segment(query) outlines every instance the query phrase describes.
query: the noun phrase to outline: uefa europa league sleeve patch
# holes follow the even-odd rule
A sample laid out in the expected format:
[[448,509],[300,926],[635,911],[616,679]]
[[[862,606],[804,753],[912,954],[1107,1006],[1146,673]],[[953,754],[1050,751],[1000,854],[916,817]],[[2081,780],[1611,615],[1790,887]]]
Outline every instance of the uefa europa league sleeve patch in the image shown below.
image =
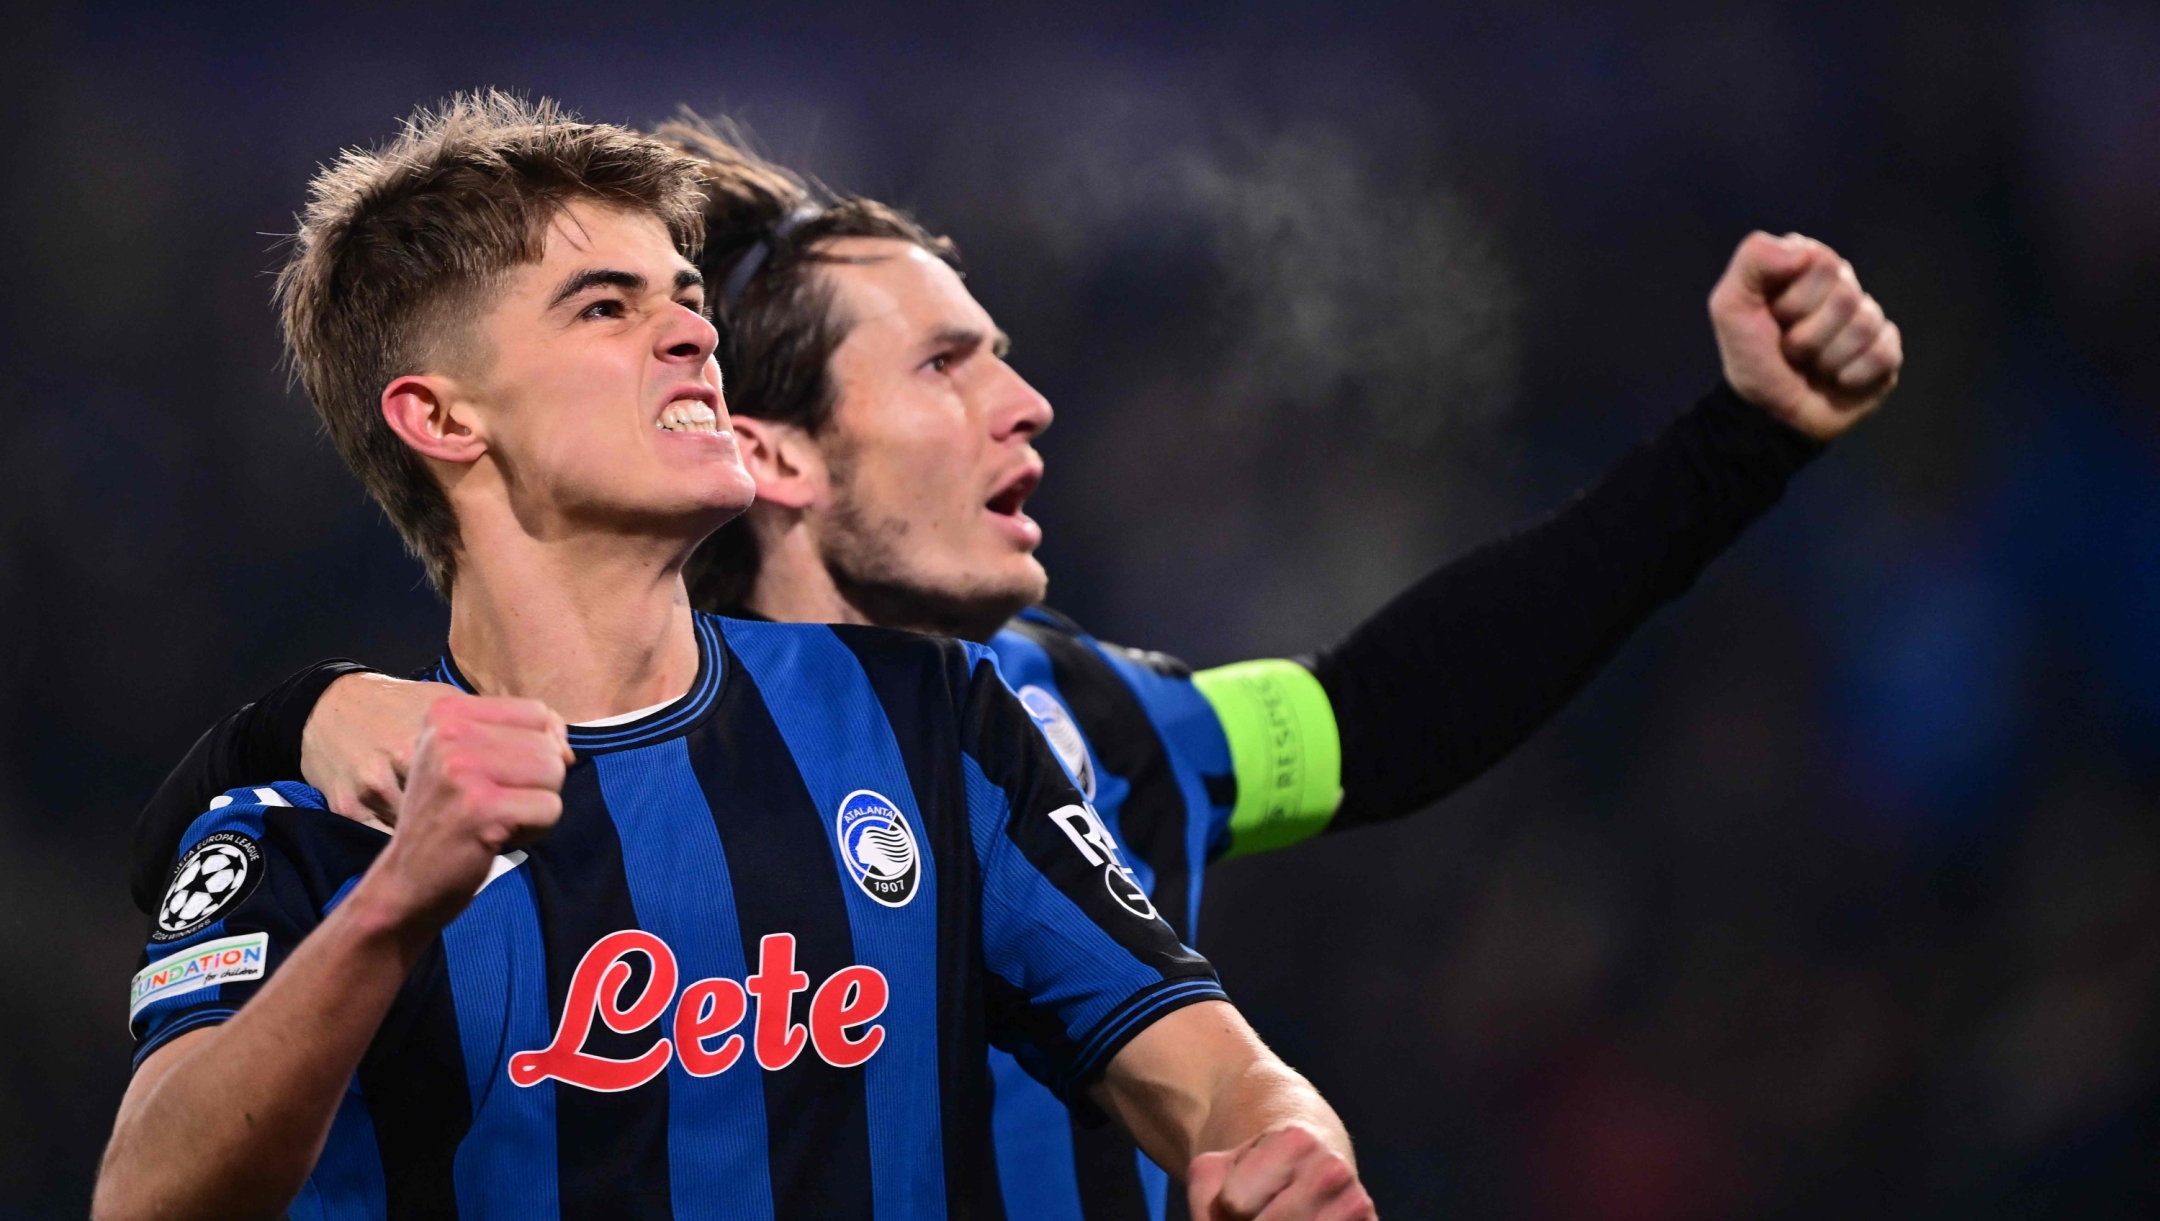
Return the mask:
[[182,858],[156,913],[152,942],[172,942],[199,932],[239,905],[260,883],[264,870],[262,850],[256,840],[244,834],[230,831],[209,834]]

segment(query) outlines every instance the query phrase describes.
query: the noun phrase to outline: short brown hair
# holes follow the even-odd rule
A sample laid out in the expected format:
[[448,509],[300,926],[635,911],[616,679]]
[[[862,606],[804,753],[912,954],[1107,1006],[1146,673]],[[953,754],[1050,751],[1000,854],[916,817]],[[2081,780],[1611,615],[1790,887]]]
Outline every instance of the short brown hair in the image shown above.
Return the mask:
[[[819,246],[846,237],[890,238],[915,244],[959,269],[958,251],[951,239],[933,234],[903,210],[863,197],[845,196],[759,156],[742,126],[726,119],[706,119],[687,112],[657,129],[657,136],[697,160],[704,180],[704,246],[700,261],[720,338],[719,352],[730,415],[795,424],[814,436],[826,429],[838,398],[829,363],[853,324],[836,308],[831,284],[815,273],[820,266],[848,261]],[[745,515],[723,526],[698,549],[685,573],[693,603],[703,610],[737,610],[750,595],[760,562]],[[733,299],[723,292],[761,243],[765,252]]]
[[379,396],[392,380],[450,358],[470,338],[466,326],[507,271],[542,258],[547,224],[570,201],[589,200],[651,214],[663,221],[685,255],[695,259],[702,234],[702,180],[696,163],[665,143],[619,126],[582,123],[546,99],[534,103],[491,89],[414,112],[394,139],[378,150],[347,150],[313,178],[290,258],[279,275],[276,291],[289,358],[340,453],[384,510],[439,592],[447,594],[455,575],[459,530],[444,489],[383,419]]

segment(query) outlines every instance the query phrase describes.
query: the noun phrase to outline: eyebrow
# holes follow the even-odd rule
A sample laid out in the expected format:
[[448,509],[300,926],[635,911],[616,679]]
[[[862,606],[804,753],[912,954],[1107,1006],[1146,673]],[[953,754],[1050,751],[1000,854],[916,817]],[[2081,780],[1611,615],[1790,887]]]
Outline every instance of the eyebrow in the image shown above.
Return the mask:
[[931,340],[931,346],[940,348],[955,347],[974,349],[982,347],[987,339],[992,354],[1002,359],[1011,349],[1011,339],[1006,333],[999,331],[987,337],[980,330],[964,327],[947,327],[934,333]]
[[[618,269],[596,268],[574,273],[562,282],[551,297],[548,305],[551,309],[587,290],[597,287],[614,287],[633,294],[647,290],[648,282],[645,277],[637,273]],[[694,268],[682,268],[674,275],[674,287],[677,292],[704,285],[704,276]]]

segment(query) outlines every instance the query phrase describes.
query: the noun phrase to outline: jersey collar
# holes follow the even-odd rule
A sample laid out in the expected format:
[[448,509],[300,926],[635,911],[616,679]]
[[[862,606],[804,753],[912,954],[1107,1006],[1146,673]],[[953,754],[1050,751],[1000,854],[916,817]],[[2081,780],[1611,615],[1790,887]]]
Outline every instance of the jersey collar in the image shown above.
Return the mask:
[[[711,616],[700,614],[693,616],[700,659],[697,674],[684,696],[636,720],[616,725],[582,727],[573,725],[568,728],[569,745],[580,755],[612,752],[648,745],[683,733],[705,715],[717,701],[722,684],[725,657]],[[469,693],[475,690],[446,649],[427,678],[449,684]]]

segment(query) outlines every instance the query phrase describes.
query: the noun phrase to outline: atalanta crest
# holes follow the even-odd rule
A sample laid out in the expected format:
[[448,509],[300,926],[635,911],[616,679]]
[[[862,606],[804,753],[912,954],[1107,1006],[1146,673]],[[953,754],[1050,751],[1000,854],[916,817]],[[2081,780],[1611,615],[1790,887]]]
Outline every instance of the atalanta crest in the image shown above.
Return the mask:
[[919,848],[905,817],[893,802],[872,790],[855,790],[844,799],[837,814],[836,828],[841,854],[854,881],[865,894],[884,906],[898,908],[909,903],[917,891],[920,874]]
[[241,902],[261,880],[263,868],[261,848],[253,838],[235,831],[209,834],[181,859],[157,912],[152,941],[175,941],[205,928]]

